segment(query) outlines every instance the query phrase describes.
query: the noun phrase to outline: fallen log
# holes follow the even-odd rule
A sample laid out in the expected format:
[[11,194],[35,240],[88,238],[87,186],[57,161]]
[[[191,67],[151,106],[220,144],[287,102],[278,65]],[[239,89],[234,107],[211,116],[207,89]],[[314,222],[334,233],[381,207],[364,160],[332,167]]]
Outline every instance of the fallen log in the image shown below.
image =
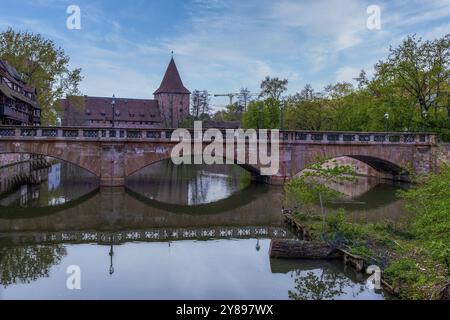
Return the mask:
[[299,259],[342,259],[342,254],[337,249],[324,242],[316,242],[276,239],[271,240],[270,251],[269,253],[271,258]]

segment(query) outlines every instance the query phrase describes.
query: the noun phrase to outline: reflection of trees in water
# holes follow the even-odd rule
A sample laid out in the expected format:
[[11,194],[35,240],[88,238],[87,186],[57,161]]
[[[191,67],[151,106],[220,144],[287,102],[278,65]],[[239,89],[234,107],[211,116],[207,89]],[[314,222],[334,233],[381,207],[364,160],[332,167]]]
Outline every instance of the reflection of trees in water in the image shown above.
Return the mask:
[[191,169],[195,174],[192,177],[189,182],[189,196],[188,203],[191,205],[197,205],[211,202],[226,198],[237,191],[248,186],[250,179],[246,177],[250,176],[250,174],[240,167],[233,165],[212,165],[210,166],[196,166]]
[[87,193],[91,192],[98,188],[98,182],[96,177],[87,171],[69,163],[62,162],[54,164],[49,168],[32,171],[42,175],[41,183],[37,184],[25,184],[13,192],[6,194],[0,196],[0,205],[5,206],[21,208],[27,208],[53,206],[64,204],[68,201],[76,199]]
[[[351,289],[356,286],[347,276],[328,269],[321,269],[318,271],[310,271],[305,274],[305,272],[298,270],[293,272],[292,275],[295,279],[295,286],[294,290],[289,290],[288,293],[289,298],[295,300],[327,300],[334,299],[342,295],[347,293],[345,289]],[[357,295],[364,291],[364,286],[361,286],[356,294]]]
[[[173,203],[188,205],[197,205],[217,201],[227,197],[246,186],[241,183],[243,177],[249,175],[245,170],[238,166],[234,165],[198,165],[194,164],[188,165],[176,165],[170,160],[166,160],[154,164],[138,172],[127,179],[127,184],[129,188],[148,197],[162,202]],[[246,180],[250,183],[250,177]]]
[[63,257],[67,255],[66,248],[62,245],[33,245],[29,246],[25,246],[5,248],[0,249],[0,283],[5,287],[13,284],[24,283],[30,283],[40,278],[49,276],[49,272],[51,267],[60,263]]

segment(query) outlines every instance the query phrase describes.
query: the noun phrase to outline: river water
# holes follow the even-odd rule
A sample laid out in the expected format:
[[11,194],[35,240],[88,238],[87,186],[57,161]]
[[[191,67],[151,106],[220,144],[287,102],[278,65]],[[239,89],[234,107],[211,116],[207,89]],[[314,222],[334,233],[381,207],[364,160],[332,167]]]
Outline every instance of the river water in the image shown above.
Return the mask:
[[[85,171],[68,164],[55,164],[48,171],[48,179],[39,185],[24,186],[0,198],[0,299],[387,299],[383,292],[372,290],[366,283],[366,276],[344,267],[341,262],[281,260],[270,259],[268,254],[271,239],[295,238],[285,226],[280,212],[282,187],[253,184],[249,173],[236,166],[174,166],[169,160],[151,166],[128,178],[126,188],[99,188],[97,179]],[[344,206],[354,219],[372,221],[386,218],[399,219],[405,214],[402,203],[394,197],[399,186],[384,184],[372,179],[361,178],[357,185],[339,187],[340,191],[348,195],[348,201],[335,206]]]

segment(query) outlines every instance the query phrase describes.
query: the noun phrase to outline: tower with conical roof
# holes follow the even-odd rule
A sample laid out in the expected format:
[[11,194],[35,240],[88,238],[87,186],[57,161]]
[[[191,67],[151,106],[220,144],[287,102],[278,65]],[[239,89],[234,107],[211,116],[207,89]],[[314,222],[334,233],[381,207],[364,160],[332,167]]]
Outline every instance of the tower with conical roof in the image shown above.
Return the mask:
[[190,91],[184,87],[184,86],[178,71],[173,57],[172,57],[160,86],[154,93],[155,98],[158,102],[162,117],[166,127],[177,128],[184,119],[189,116],[190,95]]

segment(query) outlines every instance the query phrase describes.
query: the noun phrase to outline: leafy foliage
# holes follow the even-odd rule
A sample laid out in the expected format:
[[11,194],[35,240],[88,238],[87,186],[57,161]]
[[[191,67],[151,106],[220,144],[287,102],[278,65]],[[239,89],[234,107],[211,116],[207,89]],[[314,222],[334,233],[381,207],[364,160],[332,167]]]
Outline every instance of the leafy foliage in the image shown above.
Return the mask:
[[215,113],[213,117],[213,120],[221,121],[236,122],[241,120],[243,112],[244,112],[244,107],[238,103],[233,103],[235,104],[229,105],[227,106],[225,110],[222,110]]
[[297,177],[289,181],[285,186],[285,200],[288,206],[301,207],[303,211],[311,213],[311,207],[320,204],[323,210],[324,205],[332,202],[343,196],[341,193],[327,186],[327,184],[334,183],[341,183],[346,181],[355,182],[355,170],[350,166],[340,165],[334,160],[317,158],[315,163],[309,166]]
[[[397,48],[391,48],[388,57],[375,65],[375,72],[372,79],[368,78],[366,73],[363,69],[357,79],[359,85],[355,88],[352,84],[344,82],[327,85],[321,92],[317,92],[308,84],[300,92],[286,98],[284,113],[284,127],[291,130],[356,131],[418,131],[437,132],[443,140],[450,141],[450,34],[432,41],[424,41],[414,36],[409,36]],[[269,97],[278,102],[285,89],[287,83],[282,83],[280,79],[266,77],[262,84],[263,89],[261,97]],[[263,118],[264,126],[268,128],[279,128],[280,109],[270,113],[265,113]],[[246,127],[258,127],[257,108],[249,108],[243,117]]]
[[70,69],[69,65],[70,59],[65,53],[63,49],[57,46],[53,41],[45,39],[42,35],[28,32],[17,32],[11,29],[0,33],[0,58],[7,61],[23,75],[25,82],[32,84],[36,88],[38,102],[42,109],[42,122],[45,124],[55,124],[59,107],[58,100],[67,96],[80,94],[78,86],[82,79],[81,73],[81,69]]
[[299,210],[297,216],[310,230],[316,238],[322,239],[336,246],[346,249],[383,268],[385,279],[397,288],[401,297],[408,299],[428,299],[437,298],[440,289],[447,283],[450,276],[450,202],[450,167],[444,164],[440,171],[417,179],[417,184],[408,190],[400,192],[401,197],[405,200],[407,209],[413,214],[403,221],[384,221],[361,224],[351,221],[342,209],[327,215],[321,223],[321,216],[314,214],[305,214],[303,205]]
[[282,94],[287,90],[288,80],[288,79],[271,78],[268,76],[262,81],[261,85],[261,89],[260,98],[268,98],[272,99],[276,101],[279,101]]
[[265,99],[267,100],[254,101],[249,104],[247,111],[243,114],[242,123],[245,128],[255,128],[274,129],[278,129],[280,126],[280,102],[271,98]]
[[410,224],[410,229],[416,238],[421,241],[431,255],[437,260],[446,264],[450,278],[450,166],[445,163],[439,172],[430,174],[418,185],[405,192],[401,192],[401,196],[406,200],[406,208],[415,215]]

